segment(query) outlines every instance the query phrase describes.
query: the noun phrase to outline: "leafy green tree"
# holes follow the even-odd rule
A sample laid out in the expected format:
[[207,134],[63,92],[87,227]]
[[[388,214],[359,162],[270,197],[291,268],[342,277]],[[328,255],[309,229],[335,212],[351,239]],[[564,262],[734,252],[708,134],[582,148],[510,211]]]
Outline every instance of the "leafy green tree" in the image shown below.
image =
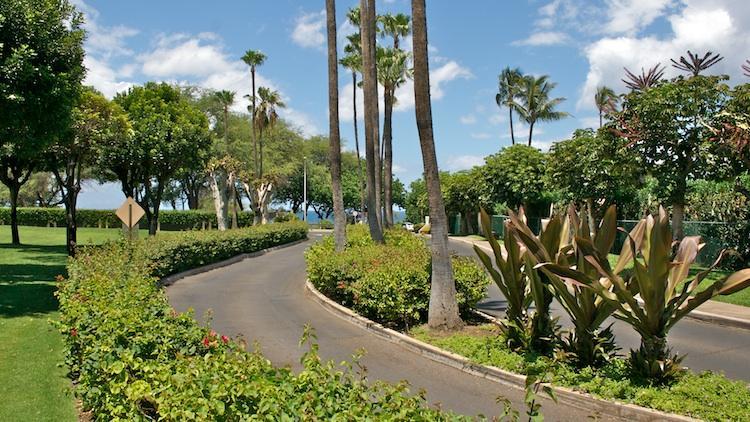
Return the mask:
[[498,92],[494,98],[499,108],[504,106],[508,108],[509,116],[510,130],[512,145],[515,145],[515,137],[513,127],[513,111],[515,106],[515,102],[519,97],[521,93],[521,83],[524,77],[520,68],[505,67],[498,77]]
[[127,112],[133,131],[132,139],[124,141],[118,140],[105,145],[99,162],[122,183],[122,189],[126,196],[133,196],[145,210],[149,226],[149,234],[153,235],[157,232],[159,211],[165,187],[181,169],[202,166],[203,153],[210,148],[207,117],[184,97],[178,89],[168,84],[149,82],[143,86],[135,87],[115,97],[115,102]]
[[569,116],[566,112],[557,111],[556,108],[566,99],[562,97],[554,98],[550,98],[551,92],[557,84],[550,81],[547,75],[536,77],[532,75],[528,75],[523,77],[520,83],[520,91],[518,97],[514,102],[513,108],[517,111],[520,117],[528,124],[529,128],[528,146],[531,146],[534,126],[538,121],[557,121]]
[[[28,181],[21,188],[18,195],[17,204],[20,207],[52,207],[60,205],[62,202],[60,188],[52,174],[48,172],[35,172],[30,176]],[[10,193],[6,186],[0,184],[0,206],[10,207]]]
[[476,233],[478,228],[476,223],[480,208],[489,208],[489,203],[487,195],[487,190],[481,173],[482,171],[481,167],[475,167],[474,169],[461,171],[452,174],[444,173],[441,174],[441,185],[447,214],[450,216],[460,214],[463,219],[463,224],[467,233]]
[[[348,69],[351,73],[352,77],[352,89],[353,125],[356,155],[359,170],[358,172],[360,188],[360,210],[364,210],[366,197],[364,172],[362,167],[359,142],[359,138],[357,104],[357,90],[359,86],[357,76],[362,70],[362,61],[361,34],[357,32],[347,36],[347,43],[344,48],[345,56],[339,61],[341,65]],[[359,27],[360,18],[359,13],[359,7],[348,10],[347,15],[347,19],[354,27]]]
[[545,175],[546,158],[545,154],[535,148],[524,145],[515,145],[501,149],[498,153],[485,158],[485,164],[482,169],[482,174],[488,190],[489,200],[496,204],[504,204],[513,209],[523,206],[529,210],[540,205],[545,197]]
[[656,179],[659,198],[672,207],[672,220],[675,236],[680,240],[683,236],[683,221],[689,180],[703,178],[712,173],[718,175],[727,162],[726,158],[712,151],[710,140],[713,134],[705,122],[709,122],[722,111],[726,103],[729,89],[725,83],[727,76],[707,76],[700,75],[687,78],[680,76],[666,82],[661,82],[644,90],[635,90],[625,96],[622,110],[618,115],[615,130],[617,134],[627,139],[633,151],[639,155],[647,171]]
[[0,181],[8,188],[11,211],[11,231],[13,244],[20,244],[17,216],[17,208],[20,189],[42,163],[40,152],[66,134],[72,124],[72,113],[85,72],[83,44],[84,35],[82,15],[66,0],[1,0],[0,5],[0,111]]
[[414,180],[410,183],[408,193],[406,194],[405,201],[406,220],[415,223],[420,223],[424,221],[424,217],[429,215],[429,207],[425,183],[423,178]]
[[87,176],[91,167],[96,161],[97,155],[104,145],[122,142],[130,136],[130,124],[122,108],[106,99],[103,95],[92,88],[85,88],[73,110],[73,121],[72,130],[47,150],[47,166],[60,187],[62,198],[66,211],[66,250],[71,257],[75,255],[77,244],[77,220],[76,215],[78,194],[81,190],[81,182]]
[[610,205],[617,204],[622,215],[626,213],[628,207],[637,214],[637,205],[635,198],[640,182],[641,169],[638,164],[636,155],[629,150],[624,140],[605,130],[595,132],[590,129],[576,131],[572,138],[552,144],[546,163],[546,178],[549,189],[557,190],[565,204],[573,203],[587,210],[588,220],[592,227],[592,234],[596,231],[593,223],[600,220]]

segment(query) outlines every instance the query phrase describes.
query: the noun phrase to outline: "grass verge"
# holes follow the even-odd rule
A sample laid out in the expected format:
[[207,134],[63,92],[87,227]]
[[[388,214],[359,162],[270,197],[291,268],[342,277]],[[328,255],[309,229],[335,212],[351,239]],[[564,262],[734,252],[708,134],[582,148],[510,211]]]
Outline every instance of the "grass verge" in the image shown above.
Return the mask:
[[728,379],[721,375],[710,372],[694,373],[688,371],[673,383],[667,386],[655,386],[631,377],[627,362],[619,357],[600,369],[585,368],[577,369],[563,362],[539,356],[514,353],[505,346],[505,340],[497,327],[490,324],[475,326],[467,326],[461,332],[449,334],[434,332],[423,326],[414,329],[408,334],[422,341],[464,356],[476,363],[493,366],[520,374],[532,374],[551,373],[554,384],[589,393],[600,398],[624,402],[711,421],[746,421],[750,419],[747,409],[750,402],[750,391],[745,383]]
[[[66,272],[65,228],[20,227],[21,246],[10,246],[10,226],[0,226],[0,394],[3,398],[3,404],[0,408],[0,421],[75,421],[77,417],[69,381],[65,376],[66,370],[58,365],[63,359],[63,345],[61,335],[49,324],[48,319],[58,319],[58,303],[54,296],[56,276]],[[79,244],[101,243],[119,236],[121,230],[84,228],[78,230]]]

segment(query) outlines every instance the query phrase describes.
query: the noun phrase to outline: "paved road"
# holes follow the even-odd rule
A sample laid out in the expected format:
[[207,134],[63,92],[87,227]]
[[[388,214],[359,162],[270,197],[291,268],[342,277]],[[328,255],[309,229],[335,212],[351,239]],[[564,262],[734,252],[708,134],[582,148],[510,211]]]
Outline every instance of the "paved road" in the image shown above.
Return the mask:
[[[367,367],[369,378],[390,381],[409,380],[415,392],[423,387],[431,404],[439,403],[446,409],[469,415],[496,415],[500,410],[494,399],[502,394],[517,404],[522,403],[522,392],[470,375],[432,361],[372,335],[362,329],[331,314],[307,296],[304,289],[305,271],[303,252],[311,243],[305,242],[219,269],[184,279],[168,288],[167,293],[172,304],[180,312],[194,307],[198,318],[211,308],[213,329],[228,335],[242,334],[249,344],[257,340],[265,356],[277,365],[299,368],[300,351],[298,344],[304,325],[309,323],[316,329],[322,357],[339,362],[349,358],[357,349],[364,348],[367,353],[361,362]],[[588,414],[545,400],[543,410],[548,420],[578,421],[587,419]]]
[[[750,330],[721,326],[684,318],[670,332],[668,340],[674,351],[688,356],[682,363],[695,370],[705,370],[722,371],[730,378],[745,380],[750,382],[750,366],[747,361],[750,354]],[[477,306],[485,312],[502,317],[504,316],[505,300],[497,286],[492,282],[488,292],[488,298]],[[623,322],[612,319],[617,340],[625,353],[632,348],[637,348],[639,344],[639,337],[636,332]],[[461,241],[451,240],[450,247],[456,253],[469,256],[476,256],[471,246]],[[553,301],[553,312],[560,317],[560,324],[564,327],[571,327],[570,320],[557,303]]]

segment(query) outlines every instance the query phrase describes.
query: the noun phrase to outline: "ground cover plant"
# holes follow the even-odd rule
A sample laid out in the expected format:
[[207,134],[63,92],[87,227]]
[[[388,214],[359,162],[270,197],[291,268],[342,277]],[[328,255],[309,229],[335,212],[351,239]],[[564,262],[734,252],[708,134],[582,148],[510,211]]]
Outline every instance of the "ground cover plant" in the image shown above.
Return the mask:
[[[343,251],[336,254],[332,238],[328,237],[310,248],[306,254],[308,276],[313,285],[325,295],[367,317],[386,325],[407,329],[413,325],[426,320],[429,300],[430,276],[430,254],[423,240],[402,229],[392,229],[385,231],[385,244],[375,244],[366,229],[360,225],[347,227],[348,247]],[[465,257],[453,257],[452,261],[460,313],[466,318],[479,300],[484,298],[489,281],[486,275],[473,259]]]
[[727,379],[722,375],[708,371],[699,373],[683,372],[669,385],[656,385],[634,375],[627,361],[621,358],[613,359],[600,368],[585,367],[579,368],[567,361],[531,353],[514,352],[507,347],[507,338],[495,324],[466,326],[462,331],[448,334],[429,330],[426,326],[414,327],[409,334],[420,340],[466,357],[478,364],[489,365],[520,374],[551,374],[553,385],[567,387],[605,399],[623,402],[711,421],[745,421],[750,419],[747,409],[750,402],[750,391],[746,383]]
[[[83,250],[69,265],[69,278],[59,283],[61,310],[60,332],[64,333],[67,365],[85,409],[99,420],[236,420],[254,418],[270,420],[321,419],[359,420],[369,418],[403,420],[446,420],[459,418],[427,407],[421,395],[409,394],[406,384],[367,383],[355,364],[343,368],[319,359],[313,333],[308,330],[302,340],[309,349],[302,359],[305,368],[298,374],[274,367],[259,352],[246,352],[242,344],[199,325],[190,314],[177,314],[171,308],[154,274],[164,275],[184,268],[178,261],[194,264],[221,258],[222,254],[205,257],[206,248],[261,248],[306,238],[306,224],[291,222],[225,232],[209,236],[204,245],[192,234],[176,234],[165,240],[158,237],[141,241],[132,246],[119,242]],[[169,254],[177,255],[174,261],[165,266],[153,264]]]

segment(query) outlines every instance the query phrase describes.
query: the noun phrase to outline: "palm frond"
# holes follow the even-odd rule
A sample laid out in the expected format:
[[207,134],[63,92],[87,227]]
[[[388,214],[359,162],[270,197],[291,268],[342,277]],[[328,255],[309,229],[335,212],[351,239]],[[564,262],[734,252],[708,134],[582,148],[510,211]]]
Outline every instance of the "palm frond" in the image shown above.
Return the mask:
[[624,68],[626,75],[626,79],[621,79],[627,87],[634,91],[644,91],[655,85],[657,83],[662,79],[665,71],[661,64],[658,64],[645,71],[642,67],[640,75],[636,75],[626,68]]
[[698,76],[703,71],[720,62],[723,58],[720,54],[709,51],[701,58],[698,54],[694,54],[689,49],[687,52],[687,58],[683,55],[677,60],[671,58],[672,66],[680,70],[690,73],[694,76]]

